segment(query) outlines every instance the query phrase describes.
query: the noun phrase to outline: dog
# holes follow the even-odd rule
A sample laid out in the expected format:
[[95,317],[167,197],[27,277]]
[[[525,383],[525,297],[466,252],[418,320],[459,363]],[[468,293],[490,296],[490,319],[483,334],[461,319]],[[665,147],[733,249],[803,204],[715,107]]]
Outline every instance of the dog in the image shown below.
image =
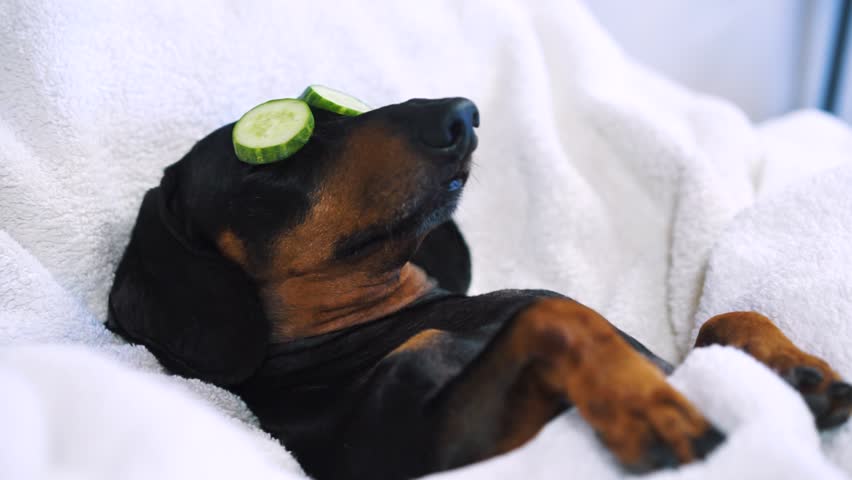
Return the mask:
[[[239,162],[232,147],[232,123],[201,139],[182,159],[165,169],[160,185],[146,192],[110,293],[107,327],[132,342],[145,345],[170,372],[214,383],[239,394],[269,433],[291,450],[306,472],[316,479],[411,478],[476,462],[511,450],[532,439],[547,422],[568,408],[576,408],[620,464],[633,473],[674,466],[703,458],[725,439],[722,433],[664,379],[673,367],[591,309],[554,291],[509,290],[466,297],[471,275],[469,250],[452,217],[470,171],[480,113],[470,100],[454,98],[433,100],[415,99],[349,118],[313,108],[316,124],[311,141],[290,159],[262,166]],[[852,390],[825,361],[801,351],[767,318],[755,312],[733,312],[712,318],[702,326],[695,347],[713,344],[737,346],[774,370],[803,395],[820,429],[846,422],[852,405]]]

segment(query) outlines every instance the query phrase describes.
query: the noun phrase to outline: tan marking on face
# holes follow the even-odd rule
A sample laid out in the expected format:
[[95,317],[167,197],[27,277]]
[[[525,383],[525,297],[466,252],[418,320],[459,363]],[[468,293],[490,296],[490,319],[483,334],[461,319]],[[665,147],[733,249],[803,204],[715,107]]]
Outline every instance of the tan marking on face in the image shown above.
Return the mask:
[[271,284],[261,289],[261,298],[269,318],[273,320],[272,341],[284,341],[326,333],[382,317],[398,311],[425,294],[435,287],[435,283],[417,266],[407,262],[400,270],[376,276],[357,271],[350,271],[327,275],[306,275]]
[[246,269],[248,258],[244,243],[236,236],[232,230],[224,230],[219,236],[216,242],[221,253],[227,258],[236,263]]
[[[333,163],[327,176],[313,198],[313,205],[304,222],[282,235],[275,244],[267,277],[272,278],[314,272],[321,268],[328,268],[337,241],[376,225],[390,225],[415,199],[415,195],[420,191],[419,184],[424,173],[422,162],[406,140],[374,127],[362,127],[352,134]],[[395,254],[394,249],[376,253],[378,257]]]

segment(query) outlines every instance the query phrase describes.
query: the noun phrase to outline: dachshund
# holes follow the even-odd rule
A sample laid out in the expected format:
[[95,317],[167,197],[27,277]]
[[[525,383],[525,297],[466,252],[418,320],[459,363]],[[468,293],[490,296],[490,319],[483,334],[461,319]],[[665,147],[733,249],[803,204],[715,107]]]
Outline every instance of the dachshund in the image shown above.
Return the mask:
[[[164,172],[161,183],[146,192],[109,296],[107,327],[132,342],[145,345],[171,373],[215,383],[241,396],[262,427],[292,452],[307,474],[317,479],[405,479],[462,466],[507,452],[526,443],[559,413],[574,407],[625,469],[639,473],[705,458],[725,437],[683,396],[665,381],[673,367],[590,308],[555,291],[505,290],[474,296],[465,295],[471,279],[469,250],[452,217],[470,172],[480,114],[474,104],[465,98],[416,99],[348,117],[313,108],[316,130],[306,146],[285,161],[254,166],[238,161],[232,143],[232,124],[216,129]],[[755,312],[734,312],[713,317],[702,326],[695,347],[714,344],[738,347],[775,371],[803,395],[820,429],[846,422],[852,405],[852,389],[825,361],[801,351],[767,318]]]

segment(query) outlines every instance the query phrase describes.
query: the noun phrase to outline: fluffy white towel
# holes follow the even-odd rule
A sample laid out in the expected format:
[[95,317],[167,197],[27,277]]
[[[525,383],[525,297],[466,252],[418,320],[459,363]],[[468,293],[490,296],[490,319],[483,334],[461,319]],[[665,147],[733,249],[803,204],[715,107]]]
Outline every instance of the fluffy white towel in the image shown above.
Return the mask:
[[[696,325],[723,307],[767,308],[795,339],[830,358],[848,377],[850,361],[837,353],[850,342],[835,334],[848,305],[826,292],[849,287],[848,279],[811,275],[823,301],[808,319],[807,334],[788,327],[804,309],[783,298],[734,287],[746,256],[757,254],[749,278],[780,278],[775,265],[757,262],[778,240],[761,228],[757,235],[732,218],[760,197],[799,209],[786,185],[845,160],[852,149],[847,127],[814,112],[756,130],[734,106],[687,91],[630,62],[577,2],[558,0],[534,2],[480,0],[409,3],[388,0],[356,5],[348,2],[111,1],[69,2],[11,0],[0,4],[0,243],[0,386],[7,401],[32,405],[11,429],[0,429],[0,445],[36,444],[42,432],[56,432],[58,451],[69,452],[67,475],[95,476],[105,460],[71,447],[91,436],[109,440],[116,458],[144,457],[146,475],[165,478],[175,459],[159,448],[135,449],[136,430],[125,428],[118,415],[99,416],[104,403],[120,402],[126,388],[174,410],[150,415],[150,435],[166,436],[181,425],[200,451],[253,435],[268,443],[242,402],[221,389],[182,378],[136,387],[113,381],[117,367],[56,347],[19,350],[23,344],[80,344],[137,371],[163,372],[144,348],[127,346],[101,327],[113,270],[127,240],[142,194],[200,137],[265,99],[296,95],[310,82],[335,86],[378,105],[414,97],[467,96],[478,103],[482,117],[477,165],[458,216],[474,253],[474,292],[510,287],[545,288],[564,292],[595,308],[664,357],[676,361],[686,353]],[[822,451],[801,400],[770,372],[735,350],[717,348],[691,354],[672,379],[730,438],[707,463],[657,475],[661,478],[717,477],[802,478],[807,471],[822,479],[841,474],[823,452],[851,472],[847,426],[825,439]],[[519,452],[448,475],[562,478],[567,472],[591,478],[618,478],[620,472],[578,417],[570,414],[553,421],[542,436]],[[822,247],[825,268],[852,249],[832,235],[843,227],[842,202],[825,196],[843,192],[814,186],[826,200],[812,211],[801,210],[812,244],[780,251],[773,259],[792,268]],[[181,422],[190,404],[171,400],[176,395],[200,395],[223,415],[239,419],[216,435]],[[206,458],[212,477],[225,476],[232,461],[261,472],[279,461],[273,454]],[[62,414],[78,414],[93,420],[87,435],[74,435]],[[19,456],[6,456],[0,471],[29,468]],[[711,270],[703,286],[708,257],[719,238]],[[81,377],[104,369],[103,381]],[[760,206],[742,219],[762,217]],[[803,229],[792,229],[784,235],[803,235]]]
[[0,381],[4,394],[0,401],[0,418],[5,434],[0,436],[0,463],[4,479],[23,480],[74,478],[93,480],[123,479],[254,478],[293,480],[305,477],[298,465],[277,442],[262,431],[246,429],[244,424],[222,415],[203,400],[172,387],[173,380],[166,376],[135,371],[77,346],[35,346],[6,349],[0,352]]
[[[776,323],[804,349],[825,359],[846,379],[852,378],[852,235],[852,165],[847,164],[804,182],[762,202],[738,218],[719,240],[710,259],[705,288],[697,318],[703,320],[721,312],[747,309],[761,311],[775,319]],[[823,437],[823,444],[829,457],[848,472],[852,472],[852,429],[845,427]]]

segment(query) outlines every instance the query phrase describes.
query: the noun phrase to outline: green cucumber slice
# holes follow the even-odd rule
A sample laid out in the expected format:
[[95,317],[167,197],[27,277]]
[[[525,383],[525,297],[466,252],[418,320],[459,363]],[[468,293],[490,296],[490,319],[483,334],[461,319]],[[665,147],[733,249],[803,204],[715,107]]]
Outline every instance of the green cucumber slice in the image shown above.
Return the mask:
[[320,85],[309,85],[299,97],[311,106],[343,115],[350,116],[355,116],[367,112],[373,108],[358,99],[340,91]]
[[280,161],[294,154],[306,144],[312,135],[315,123],[310,107],[303,100],[293,99],[279,99],[269,101],[252,108],[239,119],[233,129],[232,137],[236,155],[241,161],[251,164],[265,164]]

